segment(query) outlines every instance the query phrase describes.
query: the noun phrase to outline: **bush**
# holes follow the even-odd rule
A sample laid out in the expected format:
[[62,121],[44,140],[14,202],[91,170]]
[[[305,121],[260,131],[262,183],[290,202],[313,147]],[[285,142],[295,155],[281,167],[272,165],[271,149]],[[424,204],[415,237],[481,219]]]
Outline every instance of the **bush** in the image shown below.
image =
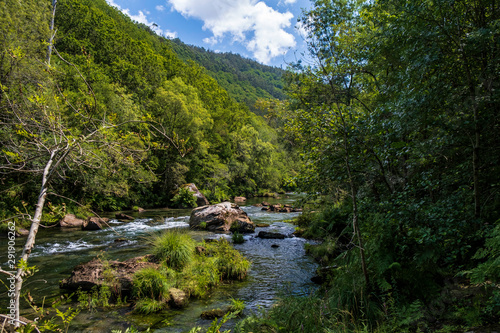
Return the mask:
[[153,254],[159,259],[165,262],[166,265],[175,269],[179,270],[192,261],[194,255],[195,243],[193,239],[189,235],[178,230],[169,230],[155,237],[152,242],[153,246]]
[[191,191],[187,188],[179,188],[178,192],[171,200],[171,201],[174,205],[175,206],[181,208],[193,208],[197,207],[196,198]]
[[219,203],[221,202],[230,200],[231,196],[229,187],[225,186],[222,188],[217,186],[212,190],[200,190],[210,203]]

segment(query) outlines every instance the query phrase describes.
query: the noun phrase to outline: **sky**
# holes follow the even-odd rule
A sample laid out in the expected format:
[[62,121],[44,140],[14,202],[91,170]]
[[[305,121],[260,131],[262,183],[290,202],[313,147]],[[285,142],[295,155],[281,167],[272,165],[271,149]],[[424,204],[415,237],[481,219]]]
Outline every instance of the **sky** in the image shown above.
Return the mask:
[[301,58],[300,54],[306,50],[305,40],[297,22],[303,8],[310,8],[310,0],[105,0],[111,5],[117,8],[136,21],[147,25],[158,34],[168,38],[178,38],[184,43],[201,47],[217,52],[233,52],[267,65],[286,68],[287,64],[294,62]]

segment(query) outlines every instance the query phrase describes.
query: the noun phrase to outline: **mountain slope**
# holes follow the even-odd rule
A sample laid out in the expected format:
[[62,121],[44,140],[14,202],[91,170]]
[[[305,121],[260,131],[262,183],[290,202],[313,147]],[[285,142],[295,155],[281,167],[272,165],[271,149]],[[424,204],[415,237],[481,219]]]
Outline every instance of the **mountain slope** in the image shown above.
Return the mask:
[[190,60],[197,62],[208,70],[208,74],[217,80],[219,84],[227,90],[231,97],[240,103],[244,103],[255,113],[260,112],[253,106],[258,98],[269,98],[284,99],[282,77],[284,70],[274,67],[263,65],[253,60],[244,58],[238,54],[228,53],[217,53],[203,48],[185,44],[177,38],[172,41],[172,47],[179,57],[185,61]]

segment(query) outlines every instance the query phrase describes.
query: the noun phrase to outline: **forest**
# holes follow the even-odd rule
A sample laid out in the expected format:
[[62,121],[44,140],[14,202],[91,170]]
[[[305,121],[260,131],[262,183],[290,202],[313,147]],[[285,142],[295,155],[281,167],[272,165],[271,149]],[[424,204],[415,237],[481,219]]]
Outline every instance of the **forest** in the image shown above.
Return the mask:
[[500,7],[496,0],[375,0],[311,0],[311,10],[304,10],[299,23],[307,34],[308,55],[284,71],[260,65],[232,54],[218,54],[155,35],[147,26],[137,24],[102,0],[61,0],[56,2],[7,0],[0,3],[0,150],[0,225],[5,232],[13,215],[18,226],[51,225],[65,212],[100,211],[172,206],[181,185],[194,182],[213,204],[240,196],[257,196],[270,192],[295,191],[307,194],[303,202],[304,211],[295,221],[297,236],[320,241],[318,245],[306,244],[306,252],[319,263],[318,274],[322,283],[318,292],[309,296],[286,295],[266,312],[241,319],[231,330],[237,332],[489,332],[500,330]]

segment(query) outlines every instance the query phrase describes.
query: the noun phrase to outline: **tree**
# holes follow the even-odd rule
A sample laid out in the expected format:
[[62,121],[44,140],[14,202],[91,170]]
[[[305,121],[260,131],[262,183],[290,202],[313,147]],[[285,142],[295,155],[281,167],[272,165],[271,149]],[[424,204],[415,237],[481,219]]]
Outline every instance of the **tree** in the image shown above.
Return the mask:
[[359,247],[362,271],[365,279],[366,289],[370,287],[369,278],[359,221],[358,190],[362,183],[361,175],[356,175],[354,169],[361,169],[360,165],[367,166],[360,159],[360,145],[366,144],[364,130],[361,126],[361,119],[371,111],[365,100],[368,94],[362,94],[364,77],[363,66],[364,60],[360,51],[359,34],[359,16],[360,4],[355,1],[328,1],[320,0],[314,2],[313,9],[304,13],[301,22],[308,34],[307,39],[312,64],[308,66],[296,66],[297,71],[288,76],[288,92],[293,101],[291,108],[296,109],[292,128],[300,133],[300,137],[308,141],[304,153],[313,164],[321,183],[326,177],[328,184],[334,179],[342,180],[335,182],[335,186],[347,186],[352,205],[352,227]]
[[[69,173],[81,173],[83,177],[94,170],[100,170],[108,168],[134,168],[139,172],[141,168],[140,162],[144,157],[145,146],[143,140],[131,138],[130,133],[123,134],[116,130],[121,124],[113,123],[109,118],[97,119],[92,117],[93,104],[77,109],[66,99],[64,93],[57,92],[57,83],[51,79],[52,70],[47,70],[47,78],[45,82],[37,82],[36,86],[24,86],[19,94],[9,94],[4,88],[2,94],[4,103],[1,124],[4,130],[0,139],[2,144],[2,162],[0,166],[0,173],[7,175],[17,174],[26,175],[40,185],[34,215],[30,217],[31,225],[28,237],[23,249],[16,275],[15,297],[16,301],[16,315],[19,316],[19,299],[28,259],[34,245],[37,232],[39,228],[46,198],[57,187],[57,183],[65,180]],[[80,119],[80,127],[69,126],[68,123],[74,123],[76,119]],[[92,89],[88,86],[87,93],[92,94]]]

